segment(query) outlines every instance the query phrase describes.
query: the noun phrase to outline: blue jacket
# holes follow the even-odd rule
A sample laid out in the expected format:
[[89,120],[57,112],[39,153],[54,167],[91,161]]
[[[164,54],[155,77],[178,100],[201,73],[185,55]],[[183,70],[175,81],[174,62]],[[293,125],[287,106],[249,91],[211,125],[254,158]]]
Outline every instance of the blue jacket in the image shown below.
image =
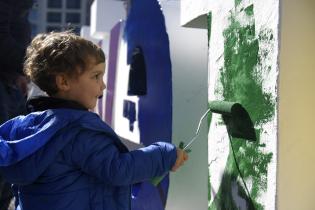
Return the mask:
[[176,148],[172,144],[164,143],[156,143],[144,148],[129,152],[111,128],[94,113],[80,110],[61,108],[63,109],[49,109],[45,111],[31,113],[25,116],[20,116],[13,119],[0,126],[0,173],[7,181],[14,184],[20,206],[24,210],[125,210],[130,209],[130,191],[131,185],[168,172],[176,161]]

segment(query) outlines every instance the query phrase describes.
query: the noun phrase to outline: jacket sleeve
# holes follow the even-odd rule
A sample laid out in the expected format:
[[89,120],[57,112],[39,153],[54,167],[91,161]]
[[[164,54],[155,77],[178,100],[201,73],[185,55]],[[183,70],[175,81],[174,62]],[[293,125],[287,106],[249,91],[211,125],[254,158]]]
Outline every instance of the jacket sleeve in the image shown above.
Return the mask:
[[159,142],[140,149],[125,153],[120,153],[113,142],[114,140],[103,134],[90,131],[84,131],[79,134],[72,147],[71,157],[74,164],[81,168],[82,171],[101,180],[105,183],[111,185],[128,185],[154,177],[162,175],[169,171],[175,163],[176,159],[176,148],[174,145],[164,142]]

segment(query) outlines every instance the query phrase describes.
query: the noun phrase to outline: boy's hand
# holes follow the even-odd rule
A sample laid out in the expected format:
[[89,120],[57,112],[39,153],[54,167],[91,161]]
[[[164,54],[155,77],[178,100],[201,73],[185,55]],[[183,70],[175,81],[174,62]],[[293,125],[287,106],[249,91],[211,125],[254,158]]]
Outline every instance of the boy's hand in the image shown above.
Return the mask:
[[177,148],[177,158],[175,163],[171,170],[172,171],[174,172],[185,163],[185,161],[189,160],[188,159],[188,155],[184,150]]

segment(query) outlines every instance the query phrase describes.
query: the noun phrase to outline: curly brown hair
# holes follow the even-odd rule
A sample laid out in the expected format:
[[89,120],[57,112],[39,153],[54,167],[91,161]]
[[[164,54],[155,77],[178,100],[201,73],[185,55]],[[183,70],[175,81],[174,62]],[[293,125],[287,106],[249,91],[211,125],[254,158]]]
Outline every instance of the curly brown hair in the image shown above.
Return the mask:
[[101,48],[89,41],[68,31],[64,32],[54,32],[38,35],[33,39],[26,52],[26,58],[24,64],[24,72],[38,87],[49,95],[57,94],[58,90],[55,80],[56,75],[62,73],[70,76],[77,77],[87,69],[88,65],[101,63],[105,62],[105,55]]

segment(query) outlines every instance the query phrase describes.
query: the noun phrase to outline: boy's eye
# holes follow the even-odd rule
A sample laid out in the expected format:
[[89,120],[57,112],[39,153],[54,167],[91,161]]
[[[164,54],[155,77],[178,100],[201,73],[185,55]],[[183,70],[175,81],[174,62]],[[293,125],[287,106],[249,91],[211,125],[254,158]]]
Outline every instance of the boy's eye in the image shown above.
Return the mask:
[[99,79],[100,75],[98,74],[94,76],[94,79]]

